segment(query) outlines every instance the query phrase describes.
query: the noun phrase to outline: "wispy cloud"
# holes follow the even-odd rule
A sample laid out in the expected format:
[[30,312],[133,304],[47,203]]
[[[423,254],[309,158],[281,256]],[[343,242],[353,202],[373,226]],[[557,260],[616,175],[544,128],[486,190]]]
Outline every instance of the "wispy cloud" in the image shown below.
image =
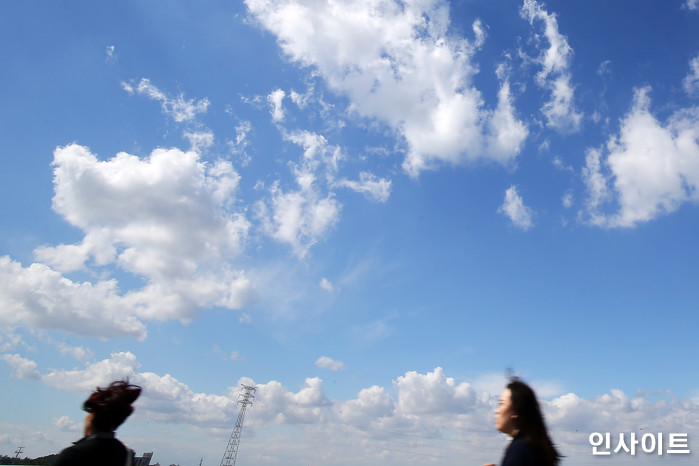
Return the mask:
[[190,122],[194,120],[198,114],[207,112],[209,101],[205,98],[198,101],[191,99],[187,100],[182,93],[174,98],[170,97],[164,92],[154,85],[147,78],[143,78],[136,84],[129,82],[122,82],[122,88],[130,94],[136,94],[144,96],[161,103],[163,112],[177,122]]
[[295,131],[284,134],[284,138],[303,149],[303,155],[298,163],[289,163],[296,183],[295,188],[285,188],[278,179],[269,189],[267,197],[257,202],[255,206],[257,217],[260,221],[264,232],[276,240],[290,245],[299,257],[304,257],[308,252],[310,247],[326,235],[339,222],[342,205],[336,198],[331,189],[342,155],[339,147],[330,145],[322,135],[306,131]]
[[698,55],[692,59],[689,64],[690,68],[689,72],[683,80],[683,87],[687,94],[694,96],[695,95],[699,95],[699,55]]
[[532,211],[529,207],[525,206],[521,196],[518,194],[516,186],[512,186],[506,190],[504,201],[498,211],[508,217],[514,225],[526,231],[533,226]]
[[391,181],[383,178],[379,178],[374,174],[367,172],[361,172],[359,181],[344,179],[339,180],[334,184],[339,187],[346,187],[352,190],[363,194],[369,199],[378,202],[385,202],[389,199],[391,191]]
[[105,61],[108,63],[114,63],[118,57],[116,53],[116,49],[114,45],[111,45],[106,47],[105,52],[106,56]]
[[582,118],[582,114],[576,110],[574,102],[574,87],[571,83],[570,68],[573,52],[565,36],[559,32],[557,19],[555,14],[550,14],[535,0],[525,0],[521,10],[521,16],[533,25],[535,21],[543,23],[544,27],[544,33],[549,45],[536,60],[542,67],[536,76],[538,85],[549,90],[552,98],[540,109],[546,118],[548,126],[561,132],[573,132],[579,130]]

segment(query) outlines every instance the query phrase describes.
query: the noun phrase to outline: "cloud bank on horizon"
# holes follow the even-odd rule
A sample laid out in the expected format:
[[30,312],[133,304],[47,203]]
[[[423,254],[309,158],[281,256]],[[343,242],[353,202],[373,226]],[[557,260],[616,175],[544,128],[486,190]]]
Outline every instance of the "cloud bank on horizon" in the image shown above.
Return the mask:
[[[501,388],[506,380],[504,376],[484,376],[472,382],[458,383],[439,366],[429,372],[423,373],[411,371],[395,378],[390,389],[374,385],[360,390],[354,398],[342,401],[328,398],[320,377],[308,377],[295,393],[275,379],[262,384],[244,377],[238,383],[255,386],[255,397],[245,424],[247,449],[266,452],[248,456],[254,462],[302,461],[306,451],[296,451],[292,446],[295,437],[276,437],[276,448],[271,448],[263,432],[272,428],[293,427],[301,429],[301,436],[310,447],[323,445],[323,457],[333,465],[366,458],[367,452],[358,453],[345,440],[350,437],[376,455],[386,456],[393,462],[423,460],[434,455],[431,449],[439,449],[442,461],[463,461],[464,457],[483,462],[503,445],[492,433],[493,413]],[[121,352],[77,370],[52,370],[45,374],[39,374],[34,363],[17,355],[4,355],[4,359],[13,369],[13,377],[37,380],[50,387],[84,393],[115,379],[126,379],[143,387],[143,395],[137,404],[134,419],[161,422],[167,425],[185,424],[193,436],[222,438],[237,418],[239,386],[231,386],[224,395],[197,393],[173,376],[141,371],[141,365],[133,353]],[[665,432],[696,429],[699,418],[699,404],[666,396],[659,398],[645,392],[630,396],[616,389],[588,400],[571,393],[565,393],[557,386],[535,381],[534,387],[548,398],[541,401],[548,425],[572,462],[585,458],[588,448],[586,439],[590,432],[627,432],[651,428]],[[77,432],[77,422],[66,416],[54,419],[55,426],[68,433]],[[332,371],[341,362],[322,357],[315,363]],[[417,434],[421,441],[406,443],[406,439]]]

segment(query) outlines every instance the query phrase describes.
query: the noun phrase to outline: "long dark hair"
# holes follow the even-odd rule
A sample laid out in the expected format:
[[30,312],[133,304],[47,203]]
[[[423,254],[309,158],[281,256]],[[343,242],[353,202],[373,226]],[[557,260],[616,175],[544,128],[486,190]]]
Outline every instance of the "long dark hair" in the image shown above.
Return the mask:
[[112,382],[107,388],[100,388],[99,386],[83,404],[83,410],[89,413],[93,413],[93,424],[98,432],[111,432],[115,430],[130,416],[133,411],[132,403],[138,398],[141,392],[141,387],[134,385],[128,383],[128,380],[119,380]]
[[558,465],[562,456],[556,449],[551,439],[548,434],[540,408],[539,404],[533,390],[526,384],[517,378],[512,378],[507,386],[511,393],[512,410],[517,416],[514,420],[520,436],[537,451],[545,465],[554,466]]

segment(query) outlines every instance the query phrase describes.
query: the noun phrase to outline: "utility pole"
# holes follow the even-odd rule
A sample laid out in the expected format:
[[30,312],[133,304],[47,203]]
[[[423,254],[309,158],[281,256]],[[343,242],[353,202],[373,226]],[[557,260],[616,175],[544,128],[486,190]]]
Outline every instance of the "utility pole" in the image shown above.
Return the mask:
[[24,447],[23,446],[19,446],[15,453],[17,455],[13,458],[15,459],[18,459],[20,454],[22,453]]
[[234,428],[221,462],[221,466],[235,466],[241,434],[242,430],[246,407],[253,404],[254,394],[257,387],[241,384],[244,390],[241,394],[238,395],[238,402],[241,406],[239,414]]

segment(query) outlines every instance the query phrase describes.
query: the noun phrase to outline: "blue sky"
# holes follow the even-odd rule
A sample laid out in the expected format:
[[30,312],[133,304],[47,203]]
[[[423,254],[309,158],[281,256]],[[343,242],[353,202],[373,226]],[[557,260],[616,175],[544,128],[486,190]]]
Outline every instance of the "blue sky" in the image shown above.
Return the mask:
[[[593,432],[699,432],[699,379],[696,368],[699,147],[699,8],[697,1],[598,1],[322,2],[250,0],[246,2],[73,2],[4,2],[0,8],[0,102],[0,324],[0,454],[9,455],[22,445],[30,458],[56,452],[80,436],[81,402],[91,389],[123,376],[145,387],[135,414],[118,432],[137,452],[152,451],[159,464],[218,464],[236,419],[239,382],[257,384],[257,401],[249,410],[238,460],[247,464],[477,464],[499,460],[506,439],[493,430],[492,411],[509,367],[538,389],[554,438],[572,465],[595,463],[587,438]],[[688,455],[643,455],[644,464],[687,464]],[[614,462],[633,461],[630,455],[616,455]]]

